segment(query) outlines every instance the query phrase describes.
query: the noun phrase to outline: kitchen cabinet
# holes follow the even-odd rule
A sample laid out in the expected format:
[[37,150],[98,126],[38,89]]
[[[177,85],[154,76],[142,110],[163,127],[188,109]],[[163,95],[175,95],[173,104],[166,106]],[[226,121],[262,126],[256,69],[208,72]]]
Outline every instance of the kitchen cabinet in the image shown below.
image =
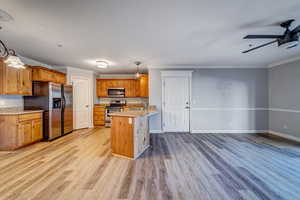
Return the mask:
[[142,97],[149,97],[149,92],[148,75],[143,74],[143,76],[142,74],[139,78],[139,96]]
[[4,63],[2,59],[0,61],[0,79],[1,77],[0,84],[0,94],[5,95],[19,95],[28,96],[32,95],[32,70],[27,65],[25,69],[19,69],[11,67],[9,67]]
[[32,141],[38,141],[42,139],[43,138],[42,125],[42,121],[39,119],[35,120],[33,120],[32,123]]
[[32,72],[32,80],[35,81],[48,82],[52,82],[62,84],[66,84],[66,74],[61,72],[43,67],[39,66],[31,66]]
[[40,112],[35,113],[19,114],[0,114],[0,150],[14,150],[19,148],[33,143],[42,140],[43,136],[42,113]]
[[108,97],[107,90],[109,88],[125,88],[125,97],[131,98],[138,97],[148,97],[148,75],[140,75],[142,76],[138,79],[97,79],[96,83],[97,91],[97,96],[100,97]]
[[28,66],[26,69],[22,69],[19,71],[19,75],[20,93],[27,96],[31,96],[32,94],[32,71]]
[[24,122],[20,122],[18,125],[18,134],[16,140],[17,138],[17,146],[24,146],[30,144],[32,140],[32,122],[30,121],[26,121]]
[[108,89],[107,85],[107,81],[105,80],[97,80],[96,84],[97,84],[96,86],[97,90],[97,96],[100,97],[106,97],[108,96],[107,91],[107,87]]
[[93,114],[94,118],[93,116],[94,120],[94,126],[104,126],[105,124],[105,105],[94,105],[94,116]]

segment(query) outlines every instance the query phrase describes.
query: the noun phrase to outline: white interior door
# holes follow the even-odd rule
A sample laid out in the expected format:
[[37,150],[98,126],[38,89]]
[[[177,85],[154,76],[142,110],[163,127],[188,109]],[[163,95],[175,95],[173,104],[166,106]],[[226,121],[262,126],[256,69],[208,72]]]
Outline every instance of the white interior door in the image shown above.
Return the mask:
[[90,106],[91,108],[90,101],[91,96],[89,93],[89,80],[87,79],[74,78],[73,80],[72,78],[73,88],[74,109],[74,125],[75,129],[77,129],[88,128],[90,124]]
[[190,77],[186,76],[169,76],[164,76],[162,80],[163,80],[163,95],[162,99],[163,105],[163,111],[162,115],[163,123],[163,132],[189,132],[190,130]]

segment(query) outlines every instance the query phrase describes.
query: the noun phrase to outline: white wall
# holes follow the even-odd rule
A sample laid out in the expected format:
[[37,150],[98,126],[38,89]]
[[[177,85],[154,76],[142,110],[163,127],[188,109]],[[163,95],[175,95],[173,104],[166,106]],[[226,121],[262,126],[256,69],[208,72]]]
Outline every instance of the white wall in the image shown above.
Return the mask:
[[161,75],[160,70],[149,69],[149,104],[152,105],[156,105],[159,112],[159,114],[155,115],[150,118],[150,131],[154,133],[154,132],[158,133],[161,132],[162,129],[161,124],[161,108],[162,94],[162,90]]
[[[239,133],[262,131],[268,130],[268,73],[267,69],[195,69],[192,76],[191,131],[196,133],[209,132],[241,132]],[[160,114],[152,117],[150,120],[150,128],[151,132],[161,132],[161,113],[162,89],[160,69],[150,69],[149,74],[150,94],[149,98],[150,104],[156,105],[160,112]]]
[[[23,107],[24,105],[23,97],[22,96],[12,95],[0,95],[0,108],[11,107]],[[28,58],[20,56],[20,58],[23,62],[24,64],[36,66],[43,66],[49,68],[53,68],[49,65],[29,58]]]

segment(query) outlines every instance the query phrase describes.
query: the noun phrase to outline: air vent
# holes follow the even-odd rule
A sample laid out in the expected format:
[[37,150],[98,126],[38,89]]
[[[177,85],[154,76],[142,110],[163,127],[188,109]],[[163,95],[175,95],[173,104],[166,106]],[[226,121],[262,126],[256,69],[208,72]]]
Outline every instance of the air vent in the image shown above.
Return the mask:
[[14,20],[14,18],[9,14],[5,11],[0,9],[0,22],[6,22]]

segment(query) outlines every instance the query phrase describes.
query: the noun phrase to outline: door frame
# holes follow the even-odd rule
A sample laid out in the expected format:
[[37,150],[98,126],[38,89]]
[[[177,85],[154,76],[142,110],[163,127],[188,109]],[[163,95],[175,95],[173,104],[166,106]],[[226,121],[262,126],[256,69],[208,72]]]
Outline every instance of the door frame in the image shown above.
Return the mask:
[[190,120],[191,115],[190,113],[191,109],[192,91],[192,75],[193,71],[191,70],[173,70],[171,71],[161,71],[161,76],[162,94],[161,100],[162,106],[162,110],[161,125],[162,131],[165,132],[164,119],[163,112],[164,114],[165,107],[164,103],[165,85],[165,78],[168,77],[183,77],[188,78],[189,98],[189,103],[190,107],[189,112],[189,132],[191,132],[191,118]]
[[[89,107],[88,112],[89,120],[88,118],[89,123],[89,127],[87,128],[93,128],[93,111],[92,113],[93,107],[93,92],[91,88],[92,84],[91,86],[93,80],[90,78],[85,76],[75,75],[71,75],[70,79],[72,86],[74,80],[87,80],[88,82],[88,89]],[[75,100],[74,93],[74,86],[73,89],[73,121],[74,129],[76,130],[77,128],[75,118],[76,113],[75,108],[75,103],[74,98]]]

